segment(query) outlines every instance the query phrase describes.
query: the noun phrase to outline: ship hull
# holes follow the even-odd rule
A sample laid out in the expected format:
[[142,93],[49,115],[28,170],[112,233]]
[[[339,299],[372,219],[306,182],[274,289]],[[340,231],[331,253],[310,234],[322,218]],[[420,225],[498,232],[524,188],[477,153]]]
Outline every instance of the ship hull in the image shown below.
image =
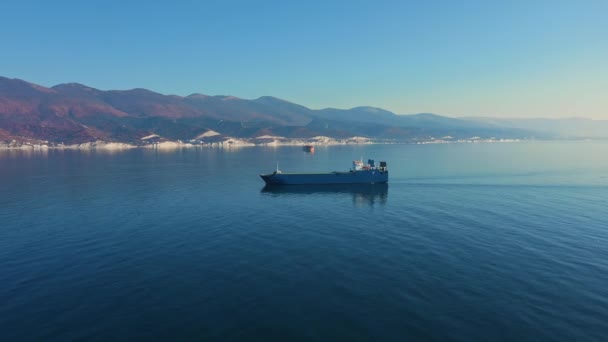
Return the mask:
[[267,185],[284,185],[327,184],[363,184],[388,183],[388,171],[370,170],[362,170],[360,171],[341,172],[319,173],[277,173],[261,175],[260,176]]

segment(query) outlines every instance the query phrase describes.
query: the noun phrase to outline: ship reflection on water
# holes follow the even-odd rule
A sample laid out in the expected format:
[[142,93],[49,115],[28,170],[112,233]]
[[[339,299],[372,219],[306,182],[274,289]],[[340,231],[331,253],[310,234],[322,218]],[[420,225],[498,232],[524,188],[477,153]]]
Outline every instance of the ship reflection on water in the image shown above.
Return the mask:
[[373,206],[374,204],[385,205],[388,197],[388,183],[381,183],[379,184],[339,184],[317,185],[267,185],[262,188],[261,192],[273,196],[280,196],[317,195],[321,196],[328,195],[333,195],[337,196],[344,195],[352,195],[353,204],[358,205],[368,205]]

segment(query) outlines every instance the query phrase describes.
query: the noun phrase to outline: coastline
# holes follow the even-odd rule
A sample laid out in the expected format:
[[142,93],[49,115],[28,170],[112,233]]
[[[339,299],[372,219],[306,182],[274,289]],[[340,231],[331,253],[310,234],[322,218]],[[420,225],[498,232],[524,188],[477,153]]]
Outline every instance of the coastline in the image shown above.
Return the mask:
[[498,143],[528,141],[524,139],[484,139],[477,137],[473,137],[466,139],[439,139],[431,138],[427,140],[409,141],[381,140],[362,137],[354,137],[339,139],[321,136],[312,138],[291,138],[265,136],[254,138],[228,138],[224,140],[209,142],[198,140],[183,141],[179,140],[175,141],[168,140],[155,142],[145,141],[139,144],[133,143],[98,141],[75,144],[55,144],[47,142],[18,142],[14,140],[10,142],[0,142],[0,150],[45,150],[49,149],[72,150],[106,150],[110,151],[136,149],[153,149],[164,150],[188,148],[235,148],[259,146],[277,147],[282,146],[304,146],[308,145],[319,146],[348,145],[389,144],[444,144],[467,143]]

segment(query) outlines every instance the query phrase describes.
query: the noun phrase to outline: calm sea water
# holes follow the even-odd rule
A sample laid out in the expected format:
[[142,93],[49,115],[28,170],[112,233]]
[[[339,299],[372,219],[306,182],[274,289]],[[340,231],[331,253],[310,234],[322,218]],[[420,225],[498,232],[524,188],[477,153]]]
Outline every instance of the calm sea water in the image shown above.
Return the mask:
[[[191,149],[162,152],[139,150],[112,153],[104,152],[52,151],[44,152],[0,151],[0,340],[134,340],[145,339],[202,340],[218,339],[301,340],[606,340],[608,336],[608,142],[542,142],[533,143],[438,145],[387,145],[319,147],[310,155],[297,147],[221,149]],[[278,160],[283,171],[329,171],[349,169],[352,160],[362,157],[388,161],[391,181],[387,187],[314,187],[276,191],[264,189],[258,174],[273,170]]]

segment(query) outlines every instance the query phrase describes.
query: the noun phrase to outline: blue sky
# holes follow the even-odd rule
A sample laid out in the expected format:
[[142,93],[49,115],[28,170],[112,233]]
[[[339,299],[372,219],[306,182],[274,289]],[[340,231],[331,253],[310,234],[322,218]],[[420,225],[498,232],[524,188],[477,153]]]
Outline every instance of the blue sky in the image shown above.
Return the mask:
[[271,95],[314,108],[347,108],[363,105],[377,106],[402,114],[428,112],[451,116],[538,117],[587,117],[608,120],[608,1],[533,1],[133,1],[7,1],[0,2],[0,76],[23,79],[48,86],[68,82],[78,82],[102,89],[126,89],[141,87],[167,94],[187,95],[192,93],[219,94],[250,98]]

